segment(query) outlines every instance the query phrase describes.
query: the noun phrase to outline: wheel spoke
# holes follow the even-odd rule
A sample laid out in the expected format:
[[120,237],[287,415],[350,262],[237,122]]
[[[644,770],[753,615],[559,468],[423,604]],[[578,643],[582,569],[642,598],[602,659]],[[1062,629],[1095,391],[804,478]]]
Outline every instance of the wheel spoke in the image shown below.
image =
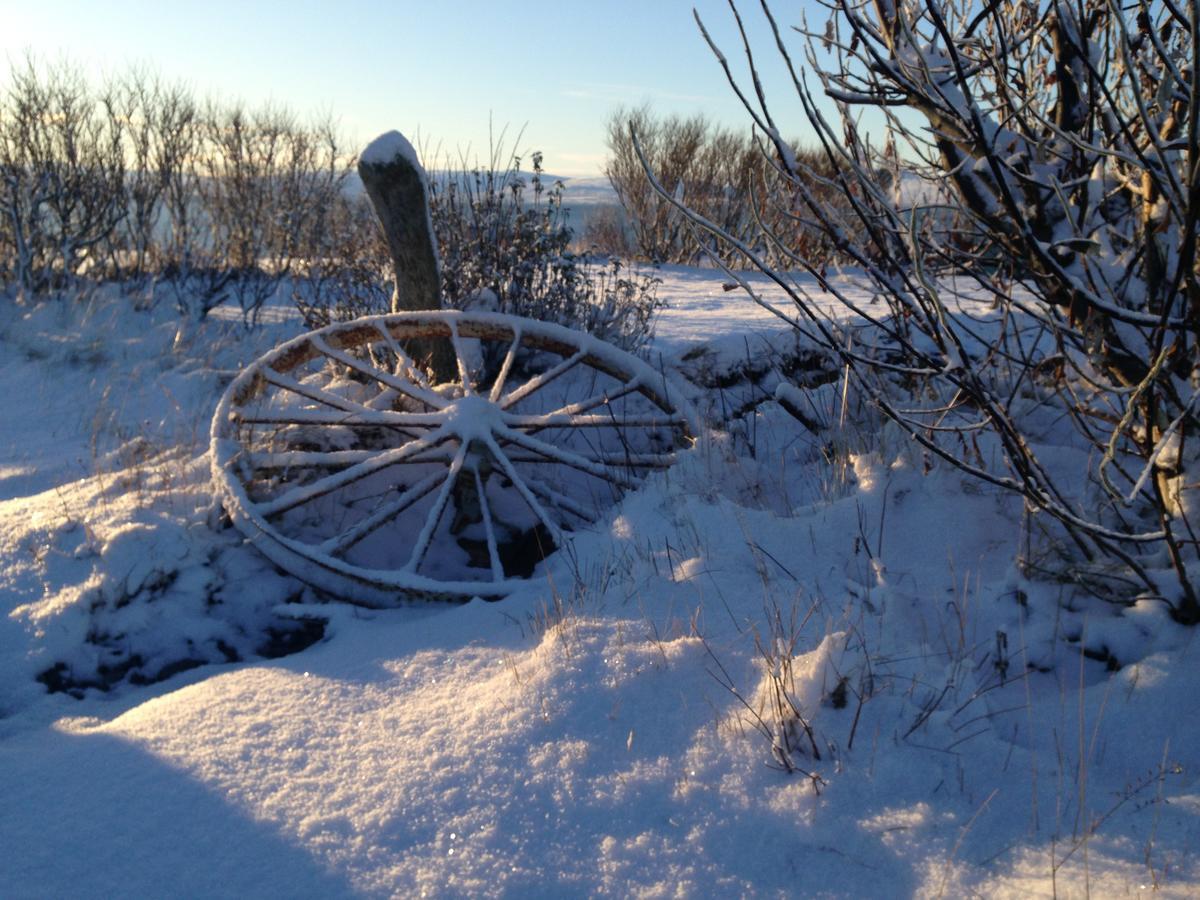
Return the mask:
[[404,491],[401,495],[379,508],[347,530],[319,545],[318,550],[327,555],[340,555],[384,524],[402,513],[428,494],[438,486],[446,476],[444,472],[436,472],[419,481]]
[[431,391],[413,384],[402,378],[383,371],[359,360],[347,353],[335,349],[318,334],[314,334],[310,336],[311,345],[320,353],[382,384],[423,403],[432,409],[443,409],[447,401]]
[[513,334],[513,340],[507,352],[500,371],[489,393],[489,400],[496,402],[500,396],[515,359],[521,340],[521,333],[520,326],[515,326]]
[[489,503],[486,496],[485,485],[477,467],[473,471],[477,493],[480,503],[480,508],[485,529],[490,562],[494,581],[499,582],[504,580],[505,574],[499,555],[498,547]]
[[[307,385],[268,367],[264,375],[268,383],[298,395],[338,410],[353,414],[365,413],[370,417],[381,411],[347,399],[315,386]],[[418,435],[397,427],[396,429],[412,438]],[[242,421],[249,421],[243,417]]]
[[339,468],[363,462],[378,455],[377,451],[363,450],[341,450],[337,451],[254,451],[247,454],[250,465],[255,471],[268,470],[318,468]]
[[612,393],[604,392],[580,401],[560,407],[545,414],[549,416],[564,415],[572,415],[586,412],[598,406],[615,401],[641,388],[641,380],[638,376],[624,384],[616,391]]
[[436,432],[426,438],[412,441],[400,447],[385,451],[339,472],[324,477],[309,484],[297,487],[270,501],[258,505],[258,511],[264,517],[280,514],[302,504],[318,498],[332,491],[367,477],[384,468],[404,461],[424,450],[431,449],[450,437],[442,432]]
[[[334,451],[251,451],[248,456],[251,467],[256,470],[319,468],[337,468],[356,464],[376,457],[379,451],[367,450],[338,450]],[[447,454],[408,457],[395,463],[413,465],[435,463],[448,464],[452,457]]]
[[[664,469],[674,464],[676,457],[672,454],[624,454],[583,453],[578,451],[571,451],[582,458],[595,464],[631,468]],[[509,454],[513,462],[535,463],[544,463],[548,462],[544,455],[534,453],[527,455]]]
[[588,350],[582,349],[571,356],[561,361],[553,367],[535,377],[500,400],[500,407],[505,410],[544,387],[581,362],[588,354]]
[[613,483],[625,489],[630,489],[635,485],[618,471],[609,466],[595,462],[574,452],[563,449],[539,440],[529,435],[510,429],[503,429],[500,434],[515,444],[542,456],[551,461],[560,463]]
[[505,418],[506,425],[517,428],[527,428],[540,430],[550,428],[643,427],[675,428],[684,424],[682,418],[649,414],[633,415],[622,418],[615,418],[610,411],[610,415],[598,414],[591,415],[571,414],[520,415],[509,414]]
[[371,413],[376,411],[365,405],[339,396],[316,386],[304,384],[289,376],[267,367],[264,372],[264,377],[268,383],[303,397],[333,408],[348,412],[364,412]]
[[451,344],[454,352],[464,394],[474,394],[474,386],[469,372],[469,368],[461,345],[457,327],[452,319],[449,324]]
[[563,540],[560,528],[553,521],[545,509],[537,499],[515,466],[507,457],[490,434],[485,439],[488,449],[517,489],[526,503],[550,534],[556,545],[561,546]]
[[[538,479],[530,476],[526,478],[527,484],[532,491],[555,506],[589,523],[594,522],[596,517],[595,511],[587,508]],[[510,460],[514,462],[521,461],[515,457],[509,456]]]
[[415,362],[401,347],[385,325],[377,323],[376,330],[380,333],[388,347],[394,354],[406,373],[412,376],[415,383],[420,387],[427,389],[431,387],[425,375],[420,371]]
[[468,443],[462,441],[449,467],[447,476],[441,487],[432,507],[425,521],[405,570],[415,573],[428,549],[437,526],[441,518],[458,474],[461,469],[467,453]]
[[301,409],[245,413],[234,411],[231,417],[238,422],[248,424],[280,424],[373,427],[406,427],[435,428],[443,424],[444,418],[439,413],[404,413],[387,410],[366,409],[361,411],[335,412]]

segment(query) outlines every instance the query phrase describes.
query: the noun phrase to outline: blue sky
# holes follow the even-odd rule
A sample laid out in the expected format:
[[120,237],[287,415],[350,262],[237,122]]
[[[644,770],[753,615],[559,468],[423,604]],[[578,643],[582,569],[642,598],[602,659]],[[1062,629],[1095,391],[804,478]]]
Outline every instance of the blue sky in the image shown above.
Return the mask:
[[[171,80],[184,80],[201,94],[240,99],[251,105],[273,100],[300,112],[332,112],[346,134],[361,143],[392,127],[451,150],[468,145],[481,156],[487,152],[489,122],[509,128],[510,138],[524,126],[520,150],[542,149],[548,170],[565,175],[598,174],[604,155],[605,123],[615,106],[651,102],[658,112],[703,113],[727,125],[748,123],[691,18],[694,4],[731,57],[737,49],[733,20],[723,0],[561,0],[540,3],[499,0],[448,0],[439,4],[412,0],[323,2],[308,0],[213,0],[209,2],[120,0],[0,1],[0,51],[16,60],[28,49],[48,60],[67,58],[92,74],[121,71],[134,64],[146,65]],[[780,67],[766,66],[783,121],[795,124],[789,132],[803,137],[802,120],[794,103],[789,105]],[[774,64],[771,41],[754,1],[743,10],[762,57]],[[783,24],[796,24],[804,4],[776,3]]]

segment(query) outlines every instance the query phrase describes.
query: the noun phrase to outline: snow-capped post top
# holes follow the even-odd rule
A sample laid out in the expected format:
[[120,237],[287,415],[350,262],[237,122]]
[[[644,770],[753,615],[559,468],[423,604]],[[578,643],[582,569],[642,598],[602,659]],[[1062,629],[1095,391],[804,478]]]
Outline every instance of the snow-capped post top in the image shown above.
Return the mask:
[[[425,173],[410,142],[399,131],[390,131],[379,136],[364,149],[359,159],[358,170],[365,189],[382,224],[393,260],[395,283],[392,311],[437,309],[441,307],[439,266],[429,204],[429,192]],[[457,367],[447,342],[434,342],[430,347],[413,346],[406,349],[418,361],[426,356],[439,381],[452,378]]]
[[372,165],[386,165],[398,158],[405,160],[416,170],[423,175],[424,173],[412,144],[399,131],[393,130],[380,135],[376,138],[365,148],[360,156],[360,162]]
[[424,170],[411,143],[397,130],[380,135],[365,147],[359,159],[358,170],[365,189],[382,224],[392,253],[396,277],[396,290],[393,300],[393,311],[440,309],[440,275],[429,205],[429,187]]

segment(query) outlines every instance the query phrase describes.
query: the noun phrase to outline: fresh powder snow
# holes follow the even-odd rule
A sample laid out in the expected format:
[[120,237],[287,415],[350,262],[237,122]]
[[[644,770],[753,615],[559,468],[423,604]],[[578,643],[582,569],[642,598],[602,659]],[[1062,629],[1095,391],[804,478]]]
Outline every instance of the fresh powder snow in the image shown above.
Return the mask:
[[[1145,600],[1127,611],[1062,609],[1060,584],[1023,578],[1012,563],[1024,538],[1019,500],[930,461],[870,412],[782,318],[798,316],[764,277],[745,276],[760,305],[715,271],[666,266],[660,291],[668,302],[646,360],[686,383],[712,434],[570,541],[506,600],[373,611],[329,601],[266,560],[221,518],[209,479],[208,425],[223,390],[246,364],[303,329],[282,305],[252,331],[221,311],[185,329],[173,311],[101,291],[85,302],[0,303],[0,712],[0,883],[6,896],[850,896],[1195,896],[1200,884],[1200,720],[1187,708],[1200,672],[1195,632],[1172,623],[1162,606]],[[867,316],[879,312],[866,283],[850,272],[835,283]],[[387,134],[363,155],[388,161],[411,146]],[[836,300],[804,281],[815,309],[837,309]],[[1052,461],[1067,473],[1079,459],[1065,444]]]

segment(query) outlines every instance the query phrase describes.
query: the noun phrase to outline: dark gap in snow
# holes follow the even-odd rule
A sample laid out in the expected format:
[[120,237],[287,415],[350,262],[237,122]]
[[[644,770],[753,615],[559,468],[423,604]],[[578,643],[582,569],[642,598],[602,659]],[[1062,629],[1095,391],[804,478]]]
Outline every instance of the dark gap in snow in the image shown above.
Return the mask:
[[267,627],[267,640],[255,650],[262,658],[273,659],[301,652],[324,638],[326,625],[325,619],[305,618],[289,622],[287,626]]

